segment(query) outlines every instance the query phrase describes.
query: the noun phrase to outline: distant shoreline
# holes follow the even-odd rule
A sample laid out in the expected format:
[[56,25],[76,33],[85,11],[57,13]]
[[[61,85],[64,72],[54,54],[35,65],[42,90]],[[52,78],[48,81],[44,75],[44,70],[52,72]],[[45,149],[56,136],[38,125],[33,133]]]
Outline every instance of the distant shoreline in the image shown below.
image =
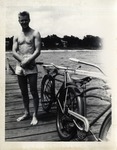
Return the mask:
[[[90,50],[86,49],[84,50],[41,50],[42,53],[47,52],[75,52],[79,51],[83,52],[88,51],[103,51],[101,50]],[[8,51],[5,53],[11,53],[13,51]]]

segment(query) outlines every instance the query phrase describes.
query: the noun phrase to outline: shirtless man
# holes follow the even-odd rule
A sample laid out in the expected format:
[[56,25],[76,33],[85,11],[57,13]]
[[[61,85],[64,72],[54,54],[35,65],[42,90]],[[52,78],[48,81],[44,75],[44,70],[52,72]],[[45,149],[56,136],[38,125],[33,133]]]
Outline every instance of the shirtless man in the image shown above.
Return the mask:
[[28,82],[30,86],[30,91],[32,95],[33,99],[34,109],[33,117],[32,118],[31,125],[36,125],[38,122],[37,116],[38,110],[39,100],[37,88],[37,67],[35,63],[35,60],[40,54],[41,40],[40,33],[29,27],[30,17],[29,13],[25,11],[18,13],[19,24],[20,23],[22,30],[17,36],[14,36],[13,43],[13,55],[16,60],[17,60],[16,69],[15,73],[17,74],[19,86],[21,90],[25,110],[24,115],[23,115],[16,120],[19,121],[25,120],[30,118],[29,103],[28,86]]

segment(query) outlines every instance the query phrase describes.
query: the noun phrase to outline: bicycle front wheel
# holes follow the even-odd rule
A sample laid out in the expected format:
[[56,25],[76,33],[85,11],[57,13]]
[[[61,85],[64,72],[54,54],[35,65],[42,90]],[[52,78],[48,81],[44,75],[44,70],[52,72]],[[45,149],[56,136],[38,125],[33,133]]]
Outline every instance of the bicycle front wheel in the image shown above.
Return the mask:
[[[72,115],[71,117],[68,113],[63,113],[61,110],[60,106],[58,103],[57,112],[57,118],[56,123],[58,134],[61,140],[65,141],[69,141],[70,140],[75,136],[76,132],[76,127],[73,121]],[[77,91],[78,92],[78,89],[71,87],[68,86],[66,89],[62,90],[61,94],[60,92],[59,100],[63,110],[65,102],[65,98],[66,100],[66,108],[70,108],[69,109],[80,114],[83,114],[83,105],[81,100],[79,96],[76,96],[78,93],[76,93],[76,89]]]
[[49,110],[51,109],[52,101],[53,103],[55,93],[54,92],[54,81],[53,77],[49,75],[45,75],[42,81],[41,86],[41,99],[42,107],[44,111],[49,112]]
[[106,117],[102,125],[100,130],[99,137],[102,141],[109,141],[110,136],[111,132],[110,134],[111,130],[111,113],[109,113]]

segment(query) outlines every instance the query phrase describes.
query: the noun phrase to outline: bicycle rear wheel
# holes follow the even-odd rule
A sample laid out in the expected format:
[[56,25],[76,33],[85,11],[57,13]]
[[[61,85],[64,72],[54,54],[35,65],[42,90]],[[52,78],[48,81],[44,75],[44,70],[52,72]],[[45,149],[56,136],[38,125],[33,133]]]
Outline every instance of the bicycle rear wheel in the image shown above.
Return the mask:
[[54,81],[53,77],[49,75],[45,75],[42,81],[41,86],[41,99],[42,107],[44,111],[49,112],[50,108],[51,110],[52,103],[54,99],[55,92],[54,91]]
[[110,136],[111,132],[110,134],[111,130],[110,132],[111,128],[111,113],[109,113],[106,117],[102,125],[100,130],[99,137],[102,141],[109,141]]
[[[75,136],[76,132],[76,127],[73,121],[72,115],[71,117],[66,111],[66,113],[62,113],[61,109],[58,103],[57,112],[57,116],[56,123],[58,134],[61,140],[65,141],[69,141],[70,140]],[[77,89],[73,87],[68,86],[65,90],[64,88],[60,94],[59,98],[62,108],[64,107],[65,100],[65,96],[67,100],[66,107],[66,108],[70,108],[69,109],[80,114],[83,114],[83,108],[82,99],[81,101],[80,97],[76,96],[78,93],[78,89]],[[77,90],[77,94],[76,92]]]

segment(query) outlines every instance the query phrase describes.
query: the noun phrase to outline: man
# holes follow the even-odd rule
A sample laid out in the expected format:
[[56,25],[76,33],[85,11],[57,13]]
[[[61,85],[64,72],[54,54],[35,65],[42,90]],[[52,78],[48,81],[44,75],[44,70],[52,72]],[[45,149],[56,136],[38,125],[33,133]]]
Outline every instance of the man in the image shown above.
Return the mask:
[[30,118],[29,103],[28,86],[28,82],[30,86],[30,91],[32,95],[33,99],[34,109],[33,117],[32,118],[31,125],[36,125],[38,122],[37,116],[38,110],[39,100],[37,88],[37,67],[35,61],[35,60],[40,54],[41,40],[40,33],[29,27],[30,20],[30,16],[28,12],[24,11],[18,14],[19,23],[20,23],[22,30],[17,36],[14,36],[13,43],[13,55],[14,57],[17,61],[16,69],[15,73],[17,74],[19,86],[21,90],[25,110],[24,115],[23,115],[16,120],[19,121],[25,120]]

